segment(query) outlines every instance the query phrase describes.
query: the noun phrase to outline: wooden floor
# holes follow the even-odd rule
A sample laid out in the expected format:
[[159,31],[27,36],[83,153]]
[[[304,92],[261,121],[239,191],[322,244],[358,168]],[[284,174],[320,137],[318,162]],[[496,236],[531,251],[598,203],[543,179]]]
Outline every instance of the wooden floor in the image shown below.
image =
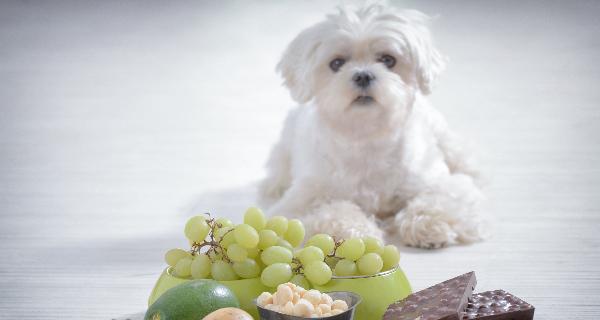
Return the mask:
[[[253,203],[254,182],[263,174],[262,165],[292,103],[273,69],[283,48],[296,33],[334,6],[320,2],[248,2],[96,1],[2,1],[0,11],[0,319],[111,319],[143,311],[152,285],[163,267],[162,253],[170,247],[185,245],[181,228],[190,212],[207,210],[239,221],[244,208]],[[600,165],[600,63],[600,3],[595,1],[403,1],[403,5],[441,16],[433,24],[439,47],[452,60],[432,98],[453,126],[477,146],[490,177],[488,210],[494,237],[480,244],[429,251],[404,248],[401,265],[417,290],[470,270],[477,271],[479,291],[503,288],[536,305],[536,319],[600,319]]]

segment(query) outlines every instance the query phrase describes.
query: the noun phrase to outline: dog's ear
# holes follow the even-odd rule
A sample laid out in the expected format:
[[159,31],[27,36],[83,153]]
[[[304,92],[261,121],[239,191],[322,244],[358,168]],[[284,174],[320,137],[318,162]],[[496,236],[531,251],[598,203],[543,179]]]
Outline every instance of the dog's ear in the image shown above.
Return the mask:
[[314,95],[313,81],[312,76],[315,66],[315,54],[322,42],[322,30],[326,27],[324,23],[320,23],[303,31],[289,44],[276,68],[278,72],[280,72],[284,79],[284,84],[289,88],[292,98],[299,103],[305,103],[312,99]]
[[423,94],[429,94],[437,78],[445,68],[447,58],[442,55],[435,47],[428,26],[429,22],[431,18],[421,12],[414,10],[404,10],[400,15],[408,21],[408,29],[405,35],[408,41],[416,74],[416,79],[420,89]]

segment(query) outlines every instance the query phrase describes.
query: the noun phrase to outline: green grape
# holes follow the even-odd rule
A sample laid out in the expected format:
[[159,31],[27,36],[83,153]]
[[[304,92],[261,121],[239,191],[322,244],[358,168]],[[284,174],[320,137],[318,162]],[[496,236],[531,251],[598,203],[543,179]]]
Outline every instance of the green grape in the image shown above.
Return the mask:
[[354,261],[358,260],[364,253],[365,249],[365,245],[362,239],[358,238],[351,238],[344,241],[338,248],[336,252],[336,256]]
[[234,234],[235,231],[229,231],[233,229],[233,227],[232,227],[222,227],[224,228],[219,228],[215,233],[215,237],[220,243],[224,248],[228,248],[228,246],[236,241]]
[[230,219],[226,218],[218,218],[220,219],[216,219],[215,222],[217,224],[221,226],[217,228],[229,227],[231,227],[233,226],[233,222]]
[[253,259],[257,258],[260,252],[258,248],[249,248],[251,249],[246,249],[248,258],[252,258]]
[[330,235],[326,234],[317,234],[313,236],[307,241],[306,246],[315,246],[319,248],[326,254],[331,254],[335,246],[334,240],[333,239]]
[[208,256],[204,254],[200,254],[195,256],[191,264],[191,274],[194,279],[204,279],[208,278],[210,274],[211,264],[210,260]]
[[266,228],[275,231],[279,236],[283,236],[286,232],[288,228],[288,219],[282,216],[275,216],[270,218],[267,222]]
[[261,268],[255,260],[248,258],[242,261],[233,263],[233,269],[238,276],[245,279],[251,278],[255,278],[259,276],[261,272]]
[[186,224],[184,231],[185,235],[189,240],[194,242],[199,243],[203,242],[210,230],[209,226],[206,222],[206,216],[201,215],[195,216],[189,219]]
[[227,249],[227,255],[229,259],[235,262],[239,262],[244,261],[248,257],[248,253],[246,249],[240,245],[236,243],[232,243]]
[[247,224],[241,224],[236,226],[234,231],[235,241],[242,246],[246,248],[252,248],[256,247],[259,241],[259,236],[257,231],[251,226]]
[[379,239],[372,237],[366,237],[362,239],[365,245],[365,253],[368,253],[373,252],[378,254],[381,255],[383,254],[383,243]]
[[217,260],[212,263],[211,268],[211,274],[213,278],[218,281],[224,281],[237,280],[238,278],[237,274],[236,274],[231,265],[226,262],[221,260]]
[[188,257],[181,259],[177,262],[177,263],[174,268],[175,274],[178,277],[185,278],[190,276],[191,274],[191,270],[192,258]]
[[249,225],[253,227],[255,230],[259,231],[264,229],[267,223],[266,218],[264,214],[261,209],[255,207],[251,207],[246,210],[246,211],[244,215],[244,220],[243,218],[244,223]]
[[305,234],[305,230],[304,226],[300,220],[296,219],[293,219],[288,222],[288,227],[286,233],[285,231],[284,239],[290,243],[294,248],[300,245],[304,239]]
[[165,260],[168,265],[174,267],[177,263],[180,260],[184,258],[191,258],[191,254],[189,252],[182,249],[176,248],[178,249],[172,249],[166,252],[165,256]]
[[259,232],[259,239],[258,248],[262,250],[263,250],[269,247],[276,245],[279,239],[279,238],[276,233],[272,230],[265,229],[260,231]]
[[302,264],[306,266],[308,264],[314,261],[323,261],[324,259],[324,255],[323,251],[319,248],[314,246],[310,246],[302,249],[297,255]]
[[293,283],[307,290],[310,289],[310,284],[303,275],[299,274],[297,274],[293,276],[289,282]]
[[277,246],[273,246],[264,250],[261,254],[261,260],[265,265],[269,265],[277,263],[291,263],[293,256],[291,251],[284,247]]
[[360,274],[365,275],[372,275],[380,272],[383,266],[383,261],[379,254],[372,252],[364,255],[356,262]]
[[283,239],[278,239],[277,244],[275,245],[279,246],[284,247],[290,250],[291,251],[293,250],[293,246],[287,241]]
[[286,263],[275,263],[268,266],[262,271],[261,276],[261,281],[265,286],[270,287],[276,287],[280,284],[288,282],[292,277],[292,270],[290,265]]
[[335,267],[334,272],[336,276],[354,276],[358,274],[357,266],[355,262],[351,260],[346,259],[342,259],[337,263]]
[[304,274],[310,283],[316,285],[323,285],[328,282],[329,282],[332,276],[332,271],[326,263],[322,261],[314,261],[304,266]]
[[386,245],[383,252],[382,256],[381,256],[383,260],[383,270],[389,270],[397,266],[400,259],[400,253],[399,253],[397,248],[393,245]]

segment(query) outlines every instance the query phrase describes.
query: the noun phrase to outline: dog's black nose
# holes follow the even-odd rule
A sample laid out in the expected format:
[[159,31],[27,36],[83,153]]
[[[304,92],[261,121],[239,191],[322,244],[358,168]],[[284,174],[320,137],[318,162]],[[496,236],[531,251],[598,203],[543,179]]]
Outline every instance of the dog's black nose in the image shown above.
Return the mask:
[[375,78],[373,74],[371,72],[367,71],[361,71],[356,73],[355,73],[352,78],[356,85],[362,88],[365,88],[369,86],[370,82],[374,80]]

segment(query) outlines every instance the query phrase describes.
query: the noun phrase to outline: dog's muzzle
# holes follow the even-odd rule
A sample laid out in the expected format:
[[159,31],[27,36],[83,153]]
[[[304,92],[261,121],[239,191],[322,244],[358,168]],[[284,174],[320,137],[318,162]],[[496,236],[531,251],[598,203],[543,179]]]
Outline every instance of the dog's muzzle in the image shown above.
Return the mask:
[[352,79],[355,84],[356,85],[361,88],[365,88],[369,86],[372,81],[375,80],[375,76],[371,72],[367,71],[362,71],[355,73],[352,78]]

